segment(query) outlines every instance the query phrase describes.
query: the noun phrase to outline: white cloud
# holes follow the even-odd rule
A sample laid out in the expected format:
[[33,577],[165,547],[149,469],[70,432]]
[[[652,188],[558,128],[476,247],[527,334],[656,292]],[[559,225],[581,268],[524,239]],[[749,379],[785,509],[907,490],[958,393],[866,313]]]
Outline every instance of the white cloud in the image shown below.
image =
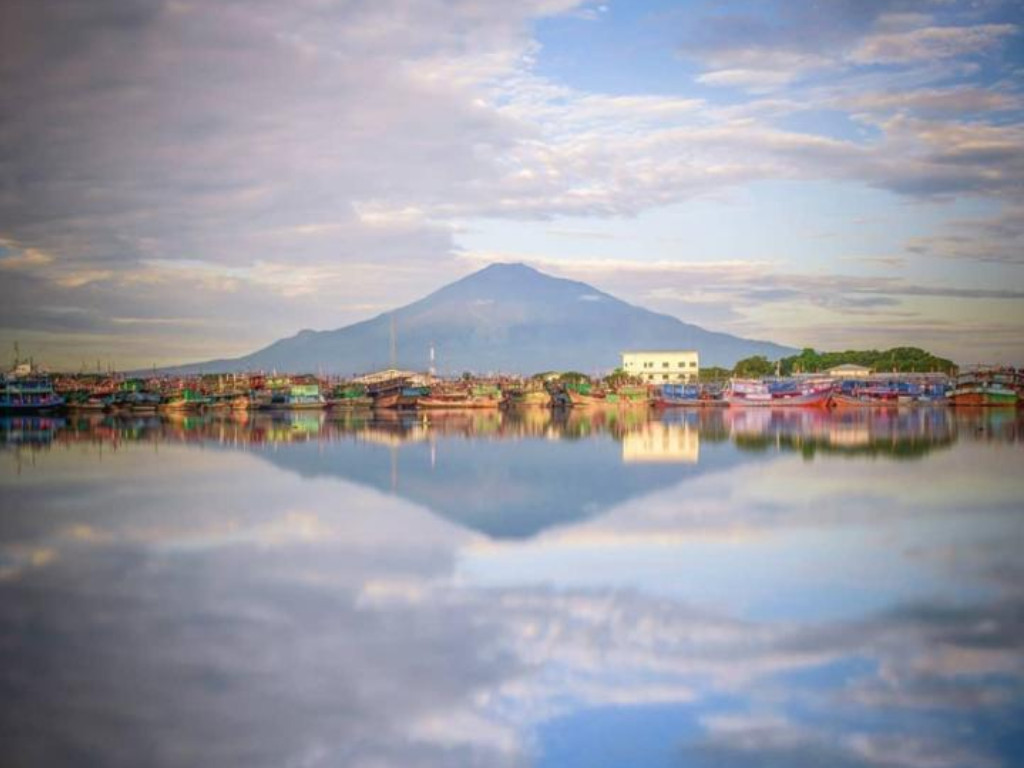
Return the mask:
[[896,63],[901,64],[982,53],[1003,42],[1005,38],[1017,33],[1017,27],[1011,24],[984,24],[967,27],[925,27],[903,32],[888,32],[868,36],[851,52],[850,59],[857,64],[881,64]]

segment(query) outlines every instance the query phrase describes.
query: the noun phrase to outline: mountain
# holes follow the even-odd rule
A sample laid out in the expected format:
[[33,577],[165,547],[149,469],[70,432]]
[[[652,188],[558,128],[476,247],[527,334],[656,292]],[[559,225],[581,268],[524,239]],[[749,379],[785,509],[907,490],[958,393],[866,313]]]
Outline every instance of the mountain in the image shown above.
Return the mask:
[[552,277],[522,264],[494,264],[438,290],[419,301],[359,323],[329,331],[303,331],[244,357],[179,366],[169,370],[182,373],[264,370],[350,374],[389,367],[393,324],[398,368],[427,370],[431,345],[436,351],[436,367],[438,374],[497,371],[526,374],[546,370],[608,371],[620,364],[620,351],[632,349],[697,349],[702,366],[732,366],[737,360],[757,354],[776,359],[798,352],[791,348],[709,331],[667,315],[634,306],[581,282]]

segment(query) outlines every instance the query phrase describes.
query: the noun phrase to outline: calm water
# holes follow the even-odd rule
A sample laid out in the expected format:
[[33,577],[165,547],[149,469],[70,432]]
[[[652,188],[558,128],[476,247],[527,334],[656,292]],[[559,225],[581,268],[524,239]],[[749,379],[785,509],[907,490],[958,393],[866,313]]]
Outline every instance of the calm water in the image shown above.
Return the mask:
[[1015,411],[915,411],[835,416],[814,412],[676,412],[662,418],[483,414],[398,418],[350,417],[0,420],[0,747],[4,766],[684,766],[702,768],[992,768],[1024,764],[1024,421]]

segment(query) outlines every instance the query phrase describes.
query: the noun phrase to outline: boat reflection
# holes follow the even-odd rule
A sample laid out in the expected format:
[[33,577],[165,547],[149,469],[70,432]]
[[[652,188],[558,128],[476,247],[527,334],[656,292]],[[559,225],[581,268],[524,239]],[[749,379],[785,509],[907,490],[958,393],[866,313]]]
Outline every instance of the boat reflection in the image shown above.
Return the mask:
[[530,409],[515,411],[350,412],[334,415],[319,412],[170,414],[135,416],[84,414],[62,417],[21,417],[0,419],[0,445],[40,447],[56,444],[105,442],[114,445],[132,441],[203,442],[239,447],[317,442],[357,441],[396,446],[449,438],[504,440],[530,438],[567,441],[598,436],[621,443],[622,462],[663,462],[698,463],[700,443],[730,441],[746,451],[799,451],[811,458],[816,452],[912,457],[951,445],[957,438],[1019,440],[1023,415],[1013,410],[922,408],[901,410],[826,411],[815,409],[710,409],[649,414],[645,412],[557,411]]
[[248,451],[303,478],[339,478],[407,499],[460,526],[494,538],[529,538],[544,530],[596,517],[628,500],[676,486],[684,481],[780,454],[798,452],[807,459],[830,456],[913,459],[952,445],[957,439],[1016,439],[1021,417],[979,409],[977,413],[931,409],[840,412],[705,409],[657,416],[629,413],[545,412],[534,409],[521,412],[446,412],[380,414],[352,412],[333,417],[319,412],[128,417],[86,415],[63,419],[8,419],[0,422],[0,447],[16,451],[41,451],[73,446],[115,451],[133,443],[202,445],[219,449]]
[[[724,415],[732,438],[738,448],[749,451],[798,451],[807,458],[812,458],[818,453],[847,455],[886,456],[895,459],[919,458],[938,448],[949,448],[957,437],[957,423],[947,408],[919,408],[902,410],[868,409],[829,412],[812,409],[766,410],[743,409],[726,411]],[[976,414],[976,421],[985,422],[984,414]]]

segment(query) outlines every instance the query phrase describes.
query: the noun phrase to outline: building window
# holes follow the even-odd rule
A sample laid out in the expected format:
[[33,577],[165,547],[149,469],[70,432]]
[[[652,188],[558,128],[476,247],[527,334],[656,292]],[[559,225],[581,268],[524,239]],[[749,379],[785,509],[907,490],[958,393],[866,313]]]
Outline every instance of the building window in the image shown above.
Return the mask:
[[668,368],[670,367],[670,363],[666,361],[667,362],[663,362],[662,367],[664,368]]

